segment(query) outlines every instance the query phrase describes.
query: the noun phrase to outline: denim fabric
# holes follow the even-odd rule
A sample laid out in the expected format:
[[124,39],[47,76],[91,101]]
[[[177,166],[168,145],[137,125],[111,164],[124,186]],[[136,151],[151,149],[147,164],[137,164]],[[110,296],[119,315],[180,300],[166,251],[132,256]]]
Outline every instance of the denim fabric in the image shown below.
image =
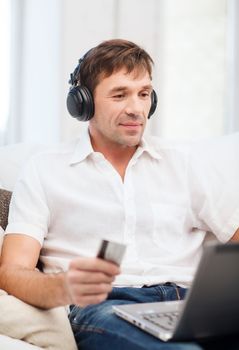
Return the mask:
[[90,305],[83,308],[76,306],[71,306],[71,311],[69,317],[77,344],[80,350],[123,350],[140,350],[145,349],[156,350],[200,350],[204,349],[217,350],[221,349],[230,350],[239,349],[239,346],[233,343],[224,347],[222,341],[200,345],[192,342],[176,343],[171,342],[165,343],[116,316],[112,310],[112,305],[126,304],[138,302],[151,302],[171,300],[183,299],[186,293],[186,289],[177,287],[173,284],[167,284],[163,285],[158,285],[150,287],[136,288],[113,288],[113,290],[109,295],[107,300],[97,305]]

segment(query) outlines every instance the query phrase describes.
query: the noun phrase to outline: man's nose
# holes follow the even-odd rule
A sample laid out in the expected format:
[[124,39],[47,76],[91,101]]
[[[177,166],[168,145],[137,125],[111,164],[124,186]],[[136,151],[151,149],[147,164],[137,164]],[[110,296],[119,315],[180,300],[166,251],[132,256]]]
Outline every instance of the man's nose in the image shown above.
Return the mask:
[[142,115],[143,109],[143,105],[139,98],[137,97],[132,97],[128,99],[127,102],[125,110],[128,115]]

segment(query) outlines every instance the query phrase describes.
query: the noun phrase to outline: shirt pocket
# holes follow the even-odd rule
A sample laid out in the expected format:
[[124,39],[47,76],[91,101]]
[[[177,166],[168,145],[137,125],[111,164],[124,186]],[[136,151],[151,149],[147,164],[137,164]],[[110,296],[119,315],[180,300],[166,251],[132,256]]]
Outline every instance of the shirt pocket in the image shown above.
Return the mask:
[[178,251],[178,249],[183,248],[183,242],[186,235],[184,235],[186,229],[185,225],[186,219],[186,210],[183,206],[167,203],[157,203],[152,206],[153,212],[153,229],[152,238],[155,244],[161,249],[165,252],[171,252]]

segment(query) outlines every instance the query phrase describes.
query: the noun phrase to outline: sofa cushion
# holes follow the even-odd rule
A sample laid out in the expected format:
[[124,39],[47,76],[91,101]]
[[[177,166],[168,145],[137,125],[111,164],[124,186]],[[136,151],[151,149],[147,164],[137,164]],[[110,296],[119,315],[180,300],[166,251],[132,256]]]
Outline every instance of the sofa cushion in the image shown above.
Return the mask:
[[0,188],[0,225],[4,231],[6,227],[8,222],[8,218],[9,206],[12,194],[12,192],[7,190],[3,189]]

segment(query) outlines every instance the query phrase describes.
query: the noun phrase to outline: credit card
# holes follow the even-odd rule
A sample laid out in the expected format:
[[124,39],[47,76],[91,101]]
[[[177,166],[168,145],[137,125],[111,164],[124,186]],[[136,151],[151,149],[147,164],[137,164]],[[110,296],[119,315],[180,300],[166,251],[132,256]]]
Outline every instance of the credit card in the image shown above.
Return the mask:
[[106,240],[102,240],[97,256],[97,257],[102,258],[102,259],[111,261],[117,264],[118,265],[122,264],[121,263],[126,250],[126,245],[122,243],[119,243]]

